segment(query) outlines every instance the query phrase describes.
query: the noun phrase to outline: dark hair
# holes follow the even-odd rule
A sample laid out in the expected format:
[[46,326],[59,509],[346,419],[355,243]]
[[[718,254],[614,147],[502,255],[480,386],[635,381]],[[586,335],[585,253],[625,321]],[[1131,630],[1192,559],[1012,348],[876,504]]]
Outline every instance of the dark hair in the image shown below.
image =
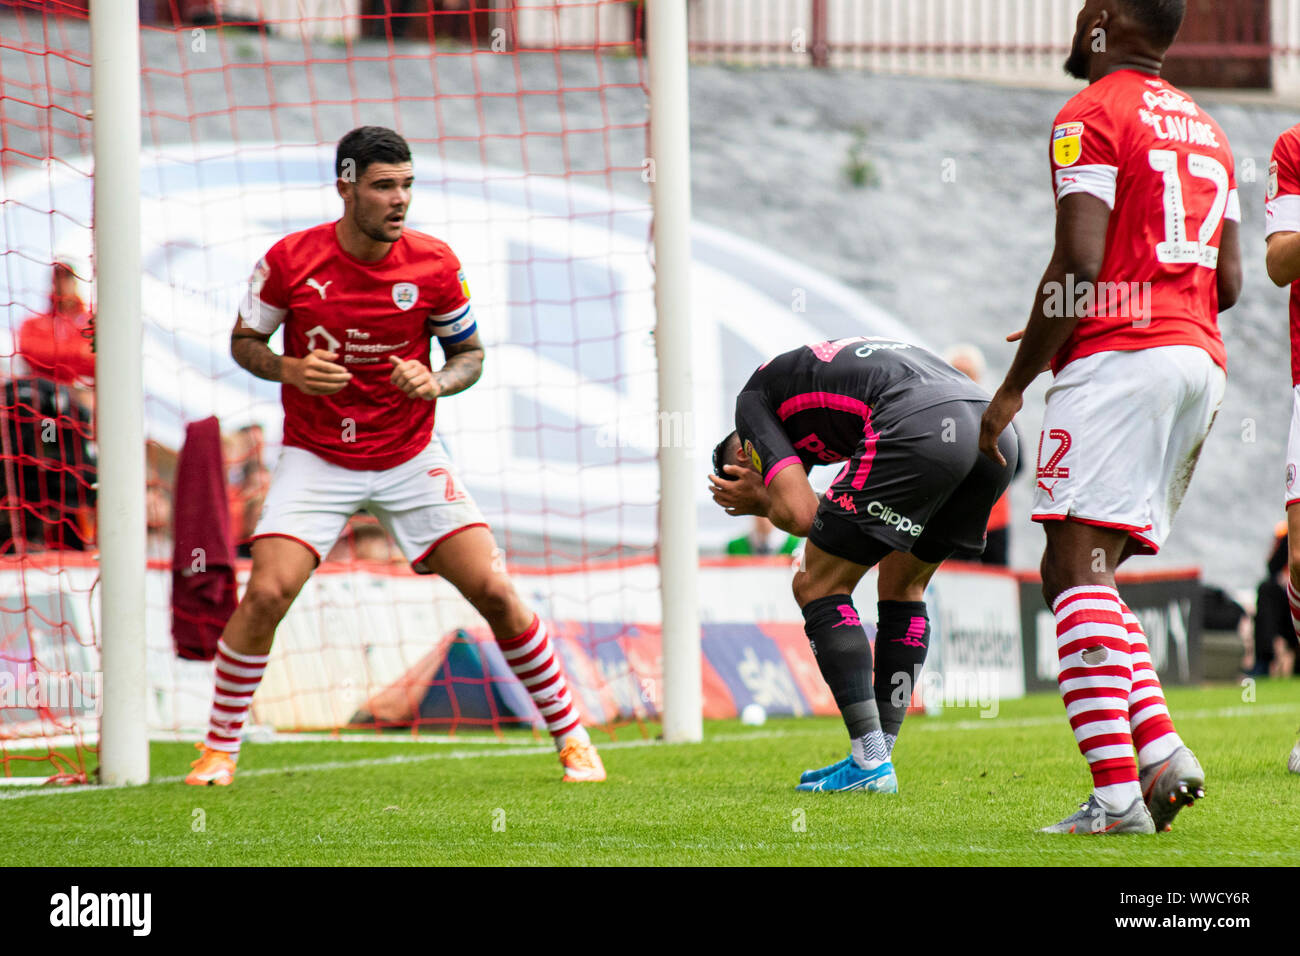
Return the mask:
[[398,163],[411,162],[412,158],[409,146],[403,137],[389,128],[377,126],[364,126],[352,130],[339,141],[336,153],[335,170],[336,176],[342,178],[346,161],[351,160],[354,168],[350,171],[358,180],[370,165],[377,162]]
[[733,430],[718,443],[713,452],[713,463],[714,473],[720,478],[727,480],[735,480],[724,471],[724,465],[735,463],[728,454],[730,443],[733,438],[739,441],[738,433]]
[[1174,42],[1186,15],[1186,0],[1120,0],[1124,9],[1142,25],[1148,38],[1156,45],[1166,49]]

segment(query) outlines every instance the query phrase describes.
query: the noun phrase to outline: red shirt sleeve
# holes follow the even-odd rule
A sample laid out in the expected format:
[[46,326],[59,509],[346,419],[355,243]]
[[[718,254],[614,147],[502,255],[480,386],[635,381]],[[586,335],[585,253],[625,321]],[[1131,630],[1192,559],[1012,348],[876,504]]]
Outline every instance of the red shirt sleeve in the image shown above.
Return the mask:
[[446,257],[442,260],[436,277],[433,306],[430,318],[435,319],[444,318],[463,309],[470,302],[470,294],[463,267],[457,256],[447,247]]
[[1266,196],[1266,234],[1300,231],[1300,127],[1294,127],[1282,134],[1275,145],[1271,159]]
[[258,261],[249,279],[248,288],[240,306],[239,315],[244,324],[266,334],[273,332],[283,321],[287,313],[289,304],[283,242],[278,242]]
[[1081,95],[1070,100],[1057,116],[1052,132],[1050,154],[1054,190],[1058,201],[1073,193],[1085,193],[1101,199],[1114,209],[1120,151],[1115,125],[1104,102]]
[[443,346],[457,343],[466,340],[476,332],[476,322],[471,308],[469,288],[460,261],[450,249],[445,247],[445,257],[440,261],[433,293],[433,305],[428,320],[429,328]]

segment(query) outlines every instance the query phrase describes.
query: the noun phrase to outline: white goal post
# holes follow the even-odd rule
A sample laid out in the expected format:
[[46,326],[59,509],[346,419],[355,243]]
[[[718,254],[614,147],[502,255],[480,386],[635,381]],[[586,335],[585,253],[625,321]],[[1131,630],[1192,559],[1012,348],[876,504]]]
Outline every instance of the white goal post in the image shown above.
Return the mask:
[[100,580],[101,661],[104,685],[99,782],[108,785],[143,784],[149,780],[144,570],[146,566],[145,457],[142,352],[139,159],[141,146],[139,22],[136,0],[92,0],[90,7],[94,174],[94,243],[96,270],[96,364],[99,470],[97,495]]
[[647,5],[651,91],[651,153],[653,182],[656,324],[660,421],[680,420],[689,424],[681,430],[661,429],[659,455],[661,491],[659,556],[663,610],[664,739],[669,742],[699,741],[702,737],[701,645],[697,587],[698,551],[696,527],[693,440],[703,440],[694,434],[692,346],[690,312],[690,138],[688,90],[687,0],[661,0]]
[[[149,770],[144,570],[146,566],[145,443],[141,300],[141,102],[140,25],[135,0],[91,0],[90,11],[93,122],[98,472],[99,612],[104,687],[99,782],[110,786],[147,783]],[[660,420],[694,422],[690,297],[691,228],[687,34],[687,0],[658,0],[646,6],[652,118],[647,168],[653,171],[657,382]],[[688,426],[665,434],[658,450],[660,491],[658,556],[663,629],[662,721],[665,741],[698,741],[702,736],[701,640],[697,582],[699,545],[697,540],[694,441],[705,439]]]

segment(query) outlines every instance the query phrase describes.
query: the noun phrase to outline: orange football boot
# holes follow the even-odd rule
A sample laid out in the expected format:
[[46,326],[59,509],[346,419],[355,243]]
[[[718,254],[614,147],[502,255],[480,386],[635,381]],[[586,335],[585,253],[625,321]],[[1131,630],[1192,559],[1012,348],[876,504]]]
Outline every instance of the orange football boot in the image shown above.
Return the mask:
[[204,743],[200,742],[195,745],[201,752],[200,757],[190,764],[194,768],[185,779],[186,784],[200,786],[210,785],[229,786],[233,781],[236,768],[236,762],[229,753],[209,748]]
[[583,743],[575,737],[566,737],[563,747],[560,752],[560,760],[565,769],[563,782],[598,782],[606,780],[606,771],[594,745],[590,743]]

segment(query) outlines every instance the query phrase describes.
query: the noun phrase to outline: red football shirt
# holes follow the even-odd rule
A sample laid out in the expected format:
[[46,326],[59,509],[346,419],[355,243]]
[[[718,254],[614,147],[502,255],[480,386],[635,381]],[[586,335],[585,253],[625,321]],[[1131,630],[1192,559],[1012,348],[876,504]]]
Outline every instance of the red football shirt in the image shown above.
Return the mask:
[[[1270,166],[1266,208],[1266,235],[1282,232],[1300,232],[1300,124],[1283,133],[1275,145]],[[1300,385],[1300,280],[1291,285],[1289,314],[1290,318],[1291,364],[1293,385]]]
[[393,368],[389,356],[429,363],[433,336],[445,345],[464,340],[475,332],[467,285],[459,261],[444,241],[407,229],[379,262],[364,262],[349,255],[338,243],[333,222],[287,236],[275,244],[257,264],[239,312],[244,324],[268,335],[283,323],[285,356],[304,357],[315,347],[332,351],[353,376],[345,387],[332,395],[308,395],[289,385],[283,385],[284,445],[306,449],[332,463],[356,470],[382,470],[401,464],[418,454],[431,441],[436,402],[410,398],[389,381]]
[[83,304],[75,314],[55,310],[26,320],[19,328],[17,350],[27,362],[34,374],[65,384],[90,384],[95,378],[95,358],[90,339],[91,316]]
[[1218,325],[1217,260],[1224,219],[1241,220],[1233,155],[1221,127],[1186,95],[1158,77],[1135,70],[1122,70],[1096,81],[1069,101],[1057,116],[1050,149],[1056,200],[1080,191],[1104,200],[1112,210],[1095,294],[1090,297],[1066,286],[1059,304],[1081,315],[1072,335],[1051,362],[1055,372],[1073,360],[1104,351],[1129,351],[1171,345],[1193,345],[1205,350],[1226,369],[1226,356]]

